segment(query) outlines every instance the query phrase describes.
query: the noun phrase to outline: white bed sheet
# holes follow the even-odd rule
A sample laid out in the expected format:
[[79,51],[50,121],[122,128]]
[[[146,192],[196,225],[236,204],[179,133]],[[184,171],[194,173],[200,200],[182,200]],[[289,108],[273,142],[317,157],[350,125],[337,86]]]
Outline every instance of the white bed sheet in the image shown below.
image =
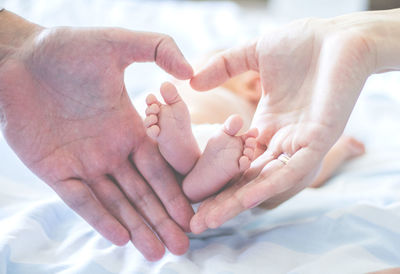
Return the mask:
[[[191,247],[189,253],[179,257],[168,253],[161,261],[154,263],[146,262],[138,251],[130,244],[123,247],[114,246],[104,239],[66,206],[59,199],[51,190],[24,167],[4,141],[0,137],[0,273],[220,273],[361,273],[400,265],[400,72],[370,77],[353,113],[346,132],[364,141],[367,149],[366,155],[349,163],[321,189],[308,189],[273,211],[255,209],[242,214],[219,229],[197,236],[191,236]],[[179,2],[143,3],[128,1],[79,1],[75,0],[33,1],[14,0],[0,2],[6,7],[36,22],[47,25],[114,25],[170,33],[190,59],[214,49],[233,45],[258,33],[262,27],[242,24],[244,19],[239,8],[231,3],[183,3]],[[150,65],[142,65],[127,71],[128,88],[134,97],[140,91],[157,87],[165,75]],[[147,24],[150,12],[157,12]],[[152,78],[140,76],[155,74]],[[170,20],[171,16],[178,19]]]

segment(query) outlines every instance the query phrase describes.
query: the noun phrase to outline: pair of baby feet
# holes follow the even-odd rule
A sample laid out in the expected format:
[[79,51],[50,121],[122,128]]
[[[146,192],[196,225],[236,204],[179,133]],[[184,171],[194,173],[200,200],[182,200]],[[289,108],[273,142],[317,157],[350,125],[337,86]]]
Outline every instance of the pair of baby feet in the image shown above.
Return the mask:
[[178,172],[185,176],[182,184],[184,193],[191,201],[196,202],[200,201],[219,190],[233,178],[248,169],[254,157],[254,152],[256,145],[257,129],[251,129],[241,136],[236,136],[244,124],[241,117],[236,115],[229,117],[226,121],[222,129],[213,136],[208,142],[203,152],[201,152],[192,131],[189,111],[187,106],[178,93],[174,85],[170,83],[164,83],[161,87],[160,92],[166,104],[160,103],[152,93],[146,99],[147,106],[146,113],[146,117],[144,121],[147,133],[150,137],[157,141],[161,153],[168,163]]

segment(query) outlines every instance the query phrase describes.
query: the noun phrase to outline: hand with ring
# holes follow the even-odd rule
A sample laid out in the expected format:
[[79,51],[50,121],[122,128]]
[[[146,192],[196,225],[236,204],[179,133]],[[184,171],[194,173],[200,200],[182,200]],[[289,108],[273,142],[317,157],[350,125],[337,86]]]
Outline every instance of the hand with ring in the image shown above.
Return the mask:
[[[228,50],[217,55],[191,81],[192,87],[198,90],[206,90],[216,87],[232,77],[249,70],[259,71],[263,92],[251,126],[259,130],[257,158],[247,172],[219,194],[204,201],[191,221],[191,230],[198,233],[210,228],[216,228],[241,212],[263,202],[267,208],[275,207],[309,185],[319,169],[320,164],[325,155],[341,135],[365,81],[372,73],[394,67],[400,63],[395,57],[387,58],[389,54],[390,49],[396,49],[394,45],[386,45],[376,49],[376,40],[380,41],[382,33],[396,33],[397,29],[387,27],[396,23],[399,10],[392,10],[384,14],[370,13],[361,13],[329,19],[309,19],[297,21],[265,35],[256,41],[242,47]],[[382,22],[381,18],[388,18],[386,24]]]

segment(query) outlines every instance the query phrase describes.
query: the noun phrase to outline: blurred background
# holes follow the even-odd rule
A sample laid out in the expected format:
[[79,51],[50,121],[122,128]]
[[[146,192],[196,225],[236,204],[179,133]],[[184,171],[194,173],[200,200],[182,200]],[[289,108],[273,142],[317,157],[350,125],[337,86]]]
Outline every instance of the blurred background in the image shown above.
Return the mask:
[[[267,29],[303,17],[329,17],[362,10],[391,8],[400,6],[400,0],[250,0],[220,1],[178,1],[98,0],[0,0],[0,5],[32,21],[45,26],[57,26],[61,25],[80,26],[118,26],[138,30],[160,32],[168,34],[174,38],[190,62],[195,64],[213,51],[238,45],[258,36]],[[129,68],[126,73],[126,82],[131,96],[147,90],[157,89],[162,81],[169,77],[151,64],[140,64]]]

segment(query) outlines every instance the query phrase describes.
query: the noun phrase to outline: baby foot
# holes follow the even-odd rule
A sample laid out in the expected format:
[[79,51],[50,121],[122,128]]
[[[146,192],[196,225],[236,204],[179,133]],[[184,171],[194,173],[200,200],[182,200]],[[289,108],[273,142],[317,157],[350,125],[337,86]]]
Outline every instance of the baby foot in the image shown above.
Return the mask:
[[146,115],[144,122],[148,136],[152,138],[158,142],[159,150],[167,162],[177,171],[182,174],[187,174],[193,167],[200,155],[200,150],[192,132],[189,111],[186,105],[178,93],[174,85],[167,82],[162,85],[160,91],[163,98],[166,104],[161,104],[154,95],[150,94],[146,99],[147,106]]
[[258,134],[257,129],[252,129],[241,136],[235,136],[242,127],[243,121],[240,116],[234,115],[227,119],[222,130],[208,141],[207,145],[203,153],[192,170],[185,178],[183,182],[183,189],[188,198],[194,202],[200,201],[206,197],[218,191],[234,177],[248,169],[254,156],[254,150],[256,146],[256,138]]

